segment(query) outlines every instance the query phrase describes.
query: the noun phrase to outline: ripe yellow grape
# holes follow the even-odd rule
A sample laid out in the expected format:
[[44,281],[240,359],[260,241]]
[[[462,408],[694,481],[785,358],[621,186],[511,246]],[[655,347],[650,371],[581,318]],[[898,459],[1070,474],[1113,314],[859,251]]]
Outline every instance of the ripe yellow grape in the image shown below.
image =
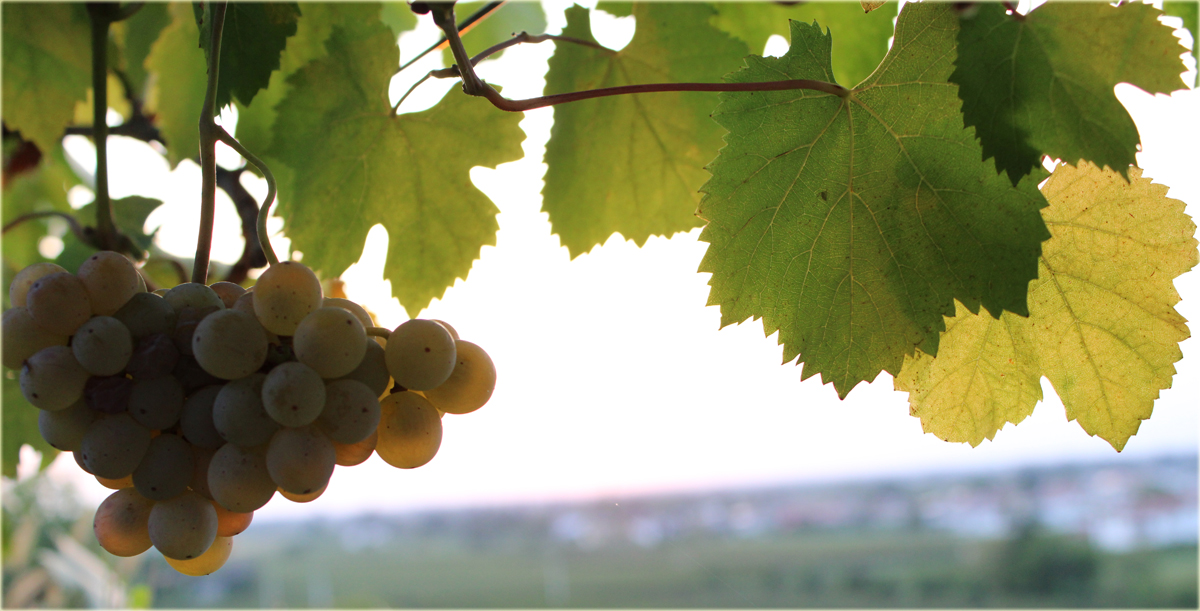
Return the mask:
[[166,557],[181,560],[196,558],[209,549],[215,539],[217,530],[217,514],[210,502],[194,492],[188,491],[173,498],[155,503],[150,513],[148,528],[150,539],[156,549]]
[[270,442],[265,457],[267,468],[272,480],[278,488],[296,494],[307,494],[325,487],[332,475],[335,465],[336,453],[329,439],[314,426],[295,428],[284,428],[275,433]]
[[114,555],[124,557],[135,556],[149,549],[152,543],[148,531],[148,521],[155,502],[142,497],[133,487],[118,490],[111,494],[101,503],[96,512],[93,523],[93,529],[98,542],[105,550]]
[[10,302],[13,307],[25,307],[27,303],[27,295],[31,287],[37,280],[55,273],[67,273],[66,269],[56,264],[47,262],[39,262],[27,266],[15,275],[9,289]]
[[118,490],[133,487],[132,474],[131,475],[117,479],[111,479],[98,476],[93,476],[103,486],[112,490]]
[[44,348],[57,345],[66,346],[68,342],[68,336],[54,333],[43,329],[35,323],[27,308],[23,307],[14,307],[4,312],[0,322],[0,350],[2,350],[2,365],[10,369],[19,370],[25,360]]
[[400,324],[389,336],[385,350],[385,358],[388,370],[396,383],[409,390],[428,390],[442,384],[451,374],[455,365],[455,341],[443,325],[431,320],[413,319]]
[[231,511],[242,513],[252,512],[267,504],[276,491],[276,485],[272,480],[266,466],[265,448],[243,448],[231,443],[227,443],[215,452],[211,459],[208,472],[208,484],[213,500]]
[[278,335],[287,336],[293,335],[301,321],[312,311],[320,307],[323,300],[321,285],[315,274],[303,264],[292,261],[284,261],[270,266],[259,278],[255,285],[253,303],[256,315],[265,329]]
[[463,340],[456,340],[456,365],[451,375],[444,383],[437,387],[423,392],[427,399],[440,411],[455,414],[464,414],[472,412],[480,408],[490,399],[496,383],[496,369],[489,355],[477,345]]
[[94,315],[110,316],[119,310],[134,294],[138,293],[141,285],[140,277],[134,265],[121,254],[110,251],[101,251],[95,253],[81,264],[76,275],[86,288]]
[[231,309],[214,312],[202,319],[196,327],[191,339],[192,353],[202,368],[215,377],[232,380],[247,376],[257,371],[265,362],[268,350],[268,341],[266,333],[257,319],[252,315]]
[[34,406],[47,411],[56,411],[67,408],[78,400],[82,396],[89,374],[77,361],[71,348],[59,344],[42,349],[24,361],[20,376],[20,386],[23,396]]
[[192,559],[180,560],[163,555],[168,564],[177,571],[185,575],[198,577],[208,575],[221,568],[227,561],[231,554],[233,542],[232,537],[224,536],[218,536],[204,553]]
[[335,461],[338,466],[352,466],[360,464],[366,461],[374,452],[377,444],[378,434],[377,430],[372,432],[370,436],[363,440],[356,443],[348,444],[341,444],[334,441],[333,444],[335,451]]
[[297,360],[309,366],[324,378],[336,378],[349,374],[359,366],[366,352],[367,341],[364,326],[350,311],[337,307],[321,307],[310,312],[295,329],[293,347]]
[[92,308],[86,287],[76,276],[65,272],[51,274],[37,280],[31,285],[26,298],[26,306],[37,325],[50,332],[60,335],[71,335],[92,316]]
[[238,299],[246,293],[246,289],[235,283],[224,281],[219,281],[208,286],[221,298],[227,308],[232,308]]
[[289,492],[281,488],[279,491],[282,496],[290,501],[297,503],[307,503],[317,499],[325,492],[326,487],[323,487],[315,491],[305,494],[298,494]]
[[391,393],[381,401],[382,417],[379,425],[376,452],[383,460],[394,467],[409,469],[419,467],[429,462],[437,454],[442,437],[442,425],[438,410],[425,398],[412,392]]
[[218,519],[218,527],[217,531],[218,537],[230,537],[235,536],[243,532],[248,528],[252,521],[254,513],[253,511],[243,513],[230,511],[214,501],[211,501],[213,506],[217,513]]

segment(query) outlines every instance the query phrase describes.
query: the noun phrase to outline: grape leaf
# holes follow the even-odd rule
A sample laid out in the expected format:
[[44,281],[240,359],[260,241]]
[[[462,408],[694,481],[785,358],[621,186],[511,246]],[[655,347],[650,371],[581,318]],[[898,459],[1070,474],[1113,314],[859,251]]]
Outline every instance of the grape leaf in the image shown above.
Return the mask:
[[[74,186],[80,183],[79,179],[66,163],[63,151],[60,147],[47,154],[43,154],[36,168],[11,178],[3,189],[3,205],[0,209],[0,217],[5,225],[23,214],[44,211],[56,211],[73,213],[67,199],[67,192]],[[38,219],[24,222],[4,233],[2,244],[4,257],[7,263],[21,269],[33,263],[46,260],[38,252],[38,243],[47,234],[50,219]]]
[[[469,28],[461,36],[468,56],[473,56],[493,45],[502,42],[523,31],[535,36],[544,33],[547,24],[544,12],[539,2],[506,2]],[[485,2],[471,2],[455,4],[456,18],[461,21],[485,6]],[[443,61],[447,67],[455,63],[452,52],[447,47],[443,52]],[[496,59],[503,55],[503,51],[489,56],[490,59]]]
[[155,75],[155,85],[146,101],[147,111],[156,117],[156,122],[166,142],[167,154],[172,168],[184,159],[199,159],[199,141],[198,124],[207,86],[204,53],[196,45],[198,33],[191,9],[187,4],[169,4],[172,21],[161,33],[145,62],[146,68]]
[[[976,310],[981,303],[996,316],[1004,309],[1025,314],[1027,283],[1035,277],[1040,244],[1049,235],[1037,211],[1046,203],[1031,179],[1014,188],[981,159],[973,131],[963,129],[956,87],[946,80],[953,67],[956,18],[950,4],[908,3],[898,18],[894,44],[878,70],[845,98],[809,90],[723,94],[713,118],[730,131],[726,146],[709,168],[714,176],[703,188],[700,216],[709,221],[699,239],[711,243],[699,271],[712,273],[709,305],[721,305],[722,326],[761,316],[767,335],[779,330],[786,363],[800,355],[805,379],[817,373],[843,397],[859,382],[873,380],[882,369],[894,375],[916,346],[935,354],[944,317],[953,314],[955,297]],[[792,46],[783,58],[748,57],[747,68],[726,77],[731,83],[797,79],[831,80],[830,39],[820,26],[792,22]]]
[[4,71],[2,90],[3,121],[9,128],[20,132],[25,139],[33,142],[43,151],[50,151],[59,147],[65,128],[72,122],[76,102],[84,100],[91,83],[90,25],[84,5],[80,4],[4,3],[0,8],[3,12],[3,33],[2,58]]
[[[135,244],[144,251],[149,251],[157,229],[147,234],[144,229],[145,223],[150,214],[162,204],[160,200],[137,196],[128,197],[111,200],[111,206],[114,223],[121,232],[132,239]],[[64,248],[54,262],[74,273],[83,262],[95,252],[95,248],[81,242],[73,234],[69,233],[63,237]],[[96,212],[94,203],[89,203],[76,211],[76,217],[89,225],[95,225]]]
[[[221,33],[220,62],[214,110],[216,114],[235,98],[248,106],[259,90],[267,87],[272,72],[280,67],[280,58],[289,37],[296,33],[298,18],[301,12],[296,3],[282,3],[234,2],[228,4]],[[210,20],[199,26],[198,39],[206,59],[210,54],[211,33]]]
[[[699,198],[697,191],[708,175],[701,169],[720,149],[722,130],[709,119],[715,97],[706,93],[655,93],[600,98],[557,106],[545,157],[548,168],[545,178],[544,206],[555,232],[574,257],[602,243],[616,231],[641,246],[652,235],[669,235],[698,226],[695,212]],[[648,3],[634,5],[637,27],[633,40],[618,53],[570,43],[557,43],[546,79],[546,94],[633,84],[672,82],[712,82],[741,65],[746,46],[707,24],[714,11],[706,5],[681,3]],[[588,11],[577,6],[568,10],[564,35],[592,41]]]
[[866,14],[860,5],[850,2],[810,2],[790,5],[752,2],[724,2],[713,5],[719,13],[711,20],[714,26],[745,42],[753,52],[761,52],[772,35],[789,36],[788,19],[810,23],[815,21],[833,33],[832,57],[834,77],[838,83],[849,86],[859,83],[873,72],[887,52],[889,39],[893,32],[893,21],[896,16],[897,3],[890,2]]
[[1101,3],[1065,3],[1049,2],[1019,20],[1008,15],[1000,4],[980,3],[974,13],[963,14],[959,39],[959,56],[951,81],[960,85],[965,124],[976,128],[986,158],[994,157],[997,171],[1006,172],[1014,183],[1040,165],[1043,154],[1071,163],[1086,160],[1124,172],[1135,160],[1139,136],[1132,118],[1114,95],[1113,86],[1124,81],[1151,93],[1168,93],[1183,87],[1181,54],[1186,52],[1170,28],[1157,21],[1158,10],[1149,5],[1135,2],[1116,7]]
[[[1183,21],[1183,27],[1189,31],[1192,37],[1192,55],[1200,65],[1200,38],[1198,34],[1200,18],[1200,4],[1194,0],[1180,1],[1174,1],[1168,0],[1163,3],[1164,14],[1176,17],[1180,17]],[[1196,84],[1200,86],[1200,70],[1197,74]]]
[[42,454],[42,467],[47,466],[59,452],[42,439],[37,423],[39,410],[26,401],[20,390],[18,379],[19,373],[4,369],[0,382],[2,386],[2,439],[0,439],[0,471],[5,477],[16,478],[20,448],[24,445],[29,445]]
[[154,43],[162,32],[171,22],[171,17],[166,3],[146,3],[130,19],[112,24],[114,34],[118,35],[121,43],[121,62],[119,66],[125,73],[136,96],[140,99],[145,97],[148,73],[145,67],[145,61]]
[[972,314],[960,305],[954,319],[948,319],[937,359],[921,353],[908,358],[895,382],[896,390],[909,391],[912,415],[920,417],[925,430],[945,440],[977,444],[992,437],[1007,422],[1017,423],[1031,412],[1041,396],[1039,380],[1045,374],[1065,404],[1068,420],[1077,420],[1088,434],[1099,435],[1120,451],[1150,413],[1161,389],[1170,388],[1175,364],[1182,356],[1178,343],[1190,336],[1186,322],[1173,307],[1180,299],[1172,280],[1197,264],[1196,227],[1184,212],[1184,203],[1165,197],[1168,188],[1141,177],[1141,169],[1129,168],[1129,184],[1118,173],[1086,164],[1078,168],[1061,164],[1043,190],[1051,205],[1042,212],[1053,236],[1044,246],[1037,279],[1030,286],[1028,319],[1006,312],[997,320]]
[[374,224],[382,222],[390,237],[384,270],[395,294],[413,316],[470,269],[482,246],[495,243],[497,208],[470,183],[469,171],[472,166],[493,166],[521,158],[521,114],[500,112],[484,100],[454,93],[426,112],[393,116],[387,87],[399,60],[394,33],[377,19],[355,20],[334,28],[326,43],[328,56],[308,63],[288,79],[291,89],[279,106],[269,155],[290,166],[294,173],[294,198],[280,209],[294,247],[304,253],[304,263],[328,275],[338,275],[360,257],[367,233]]
[[381,20],[392,29],[393,33],[398,37],[403,33],[416,27],[417,23],[416,15],[412,11],[408,2],[383,2],[379,15]]

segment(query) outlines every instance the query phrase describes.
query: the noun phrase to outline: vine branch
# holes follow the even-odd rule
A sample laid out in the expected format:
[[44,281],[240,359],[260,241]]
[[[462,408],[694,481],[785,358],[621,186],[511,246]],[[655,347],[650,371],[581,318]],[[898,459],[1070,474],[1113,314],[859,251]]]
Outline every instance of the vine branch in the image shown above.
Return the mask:
[[85,230],[74,216],[64,212],[58,211],[41,211],[23,214],[17,217],[6,224],[0,230],[0,235],[5,234],[16,227],[26,222],[40,218],[55,216],[62,218],[67,222],[73,234],[83,243],[88,243],[89,241]]
[[[456,26],[456,31],[463,35],[501,6],[504,2],[503,0],[488,3]],[[439,41],[400,66],[393,75],[398,74],[433,51],[444,48],[448,41],[447,37],[442,36]]]
[[93,138],[96,150],[95,193],[97,239],[96,247],[106,250],[116,250],[116,230],[108,187],[107,164],[107,146],[108,130],[106,118],[107,112],[107,51],[109,27],[116,16],[115,5],[96,3],[88,3],[87,8],[91,25],[92,77],[93,99]]
[[224,20],[227,6],[227,2],[215,2],[210,4],[211,14],[211,34],[208,57],[208,68],[206,92],[199,121],[200,147],[200,162],[202,174],[200,226],[192,274],[192,282],[206,284],[211,250],[213,224],[215,213],[216,170],[215,146],[220,134],[223,130],[214,122],[216,94],[219,72],[220,46]]

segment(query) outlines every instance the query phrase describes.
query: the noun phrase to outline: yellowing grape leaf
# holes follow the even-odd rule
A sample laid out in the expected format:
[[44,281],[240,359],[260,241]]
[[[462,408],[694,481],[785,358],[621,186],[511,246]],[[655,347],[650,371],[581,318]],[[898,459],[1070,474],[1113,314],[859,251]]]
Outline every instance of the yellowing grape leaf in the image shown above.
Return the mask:
[[[846,97],[809,90],[723,94],[713,117],[730,131],[726,146],[709,168],[714,176],[704,187],[700,215],[709,221],[700,238],[710,244],[699,271],[711,273],[709,305],[721,305],[722,326],[761,316],[767,335],[779,330],[785,362],[800,356],[806,378],[818,373],[844,397],[858,382],[873,380],[880,371],[898,373],[905,357],[918,347],[935,354],[944,317],[954,313],[954,298],[998,315],[1003,309],[1025,314],[1028,282],[1034,278],[1042,239],[1049,237],[1038,211],[1046,203],[1031,179],[1014,188],[982,160],[972,130],[963,130],[956,87],[946,79],[952,71],[957,20],[950,4],[909,2],[898,18],[894,45],[877,71]],[[792,79],[831,80],[830,39],[821,26],[792,22],[792,44],[783,58],[748,58],[748,68],[726,77],[732,83]]]
[[795,4],[784,4],[764,2],[723,2],[713,5],[719,13],[710,22],[716,27],[747,43],[752,52],[761,53],[771,35],[790,36],[788,19],[808,23],[815,21],[832,32],[832,62],[834,78],[841,84],[851,86],[863,81],[879,64],[887,52],[897,8],[897,2],[877,3],[882,7],[865,14],[862,7],[852,2],[806,2]]
[[1,7],[3,26],[3,42],[2,46],[3,78],[2,93],[3,121],[9,128],[20,132],[25,139],[33,142],[43,151],[51,151],[58,147],[66,128],[72,121],[76,102],[83,100],[91,83],[90,26],[85,8],[83,4],[5,3]]
[[1169,28],[1156,19],[1161,13],[1148,4],[1130,1],[1117,8],[1101,2],[1047,2],[1020,19],[1007,15],[1001,4],[981,3],[962,18],[957,67],[950,80],[960,85],[965,125],[975,127],[986,157],[994,157],[998,171],[1007,173],[1014,183],[1041,165],[1042,154],[1072,163],[1085,160],[1123,172],[1134,163],[1139,137],[1132,119],[1112,91],[1116,83],[1130,83],[1150,93],[1166,93],[1183,88],[1181,54],[1186,52]]
[[1051,205],[1042,212],[1053,236],[1043,247],[1038,279],[1030,284],[1028,319],[1006,312],[998,319],[972,314],[960,305],[955,317],[948,320],[936,359],[920,352],[906,360],[895,389],[909,392],[912,415],[919,417],[926,431],[946,440],[977,445],[1008,423],[1019,423],[1041,398],[1039,379],[1046,375],[1063,401],[1069,420],[1077,420],[1087,433],[1101,436],[1119,451],[1150,414],[1161,389],[1169,388],[1181,353],[1177,344],[1190,336],[1186,322],[1173,307],[1180,299],[1172,280],[1197,264],[1195,227],[1180,201],[1165,197],[1168,188],[1141,177],[1141,169],[1128,168],[1129,184],[1116,172],[1085,164],[1079,168],[1061,164],[1043,190]]
[[[221,38],[220,61],[214,110],[216,114],[236,97],[242,104],[249,105],[259,90],[267,87],[272,72],[280,67],[280,58],[289,37],[296,33],[300,9],[296,3],[276,2],[228,2]],[[202,24],[198,33],[199,44],[207,58],[210,50],[211,34],[211,19]]]
[[154,86],[146,100],[147,111],[153,115],[161,133],[166,141],[167,155],[172,168],[184,159],[198,159],[199,153],[198,123],[206,89],[206,65],[203,52],[196,44],[198,33],[191,7],[184,3],[170,4],[171,24],[162,31],[145,61],[146,68],[154,75]]
[[474,166],[493,166],[522,157],[521,114],[498,111],[483,99],[452,93],[428,111],[393,117],[387,87],[399,61],[395,35],[375,16],[335,26],[326,42],[328,55],[307,64],[288,79],[291,89],[278,107],[269,155],[292,168],[294,195],[281,210],[293,247],[304,253],[304,263],[328,276],[339,274],[360,258],[367,233],[374,224],[382,222],[390,237],[385,273],[401,303],[414,315],[458,278],[465,277],[484,245],[495,244],[497,207],[470,183],[469,170]]
[[[699,197],[697,190],[708,176],[701,168],[713,158],[720,147],[722,130],[709,119],[716,95],[707,93],[656,93],[598,98],[557,106],[545,157],[548,167],[545,178],[543,209],[548,213],[553,230],[574,257],[602,243],[616,231],[641,246],[652,235],[670,235],[699,225],[695,212]],[[741,65],[746,46],[707,24],[714,12],[707,5],[682,3],[638,3],[632,8],[638,24],[632,41],[618,53],[570,43],[557,43],[547,76],[546,94],[553,94],[624,85],[671,82],[712,82]],[[563,35],[593,41],[587,9],[569,8]]]

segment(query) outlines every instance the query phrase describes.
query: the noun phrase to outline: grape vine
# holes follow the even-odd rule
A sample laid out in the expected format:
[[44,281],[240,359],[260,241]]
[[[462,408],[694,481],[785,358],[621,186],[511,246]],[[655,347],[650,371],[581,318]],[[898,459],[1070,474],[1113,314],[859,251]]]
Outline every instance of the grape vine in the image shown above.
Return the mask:
[[[712,305],[720,306],[722,326],[759,318],[807,378],[818,375],[842,397],[887,371],[929,433],[974,446],[1030,414],[1049,378],[1072,420],[1121,451],[1171,381],[1187,329],[1172,282],[1198,262],[1194,222],[1134,165],[1141,136],[1112,89],[1120,82],[1165,95],[1182,89],[1185,49],[1150,4],[1048,3],[1024,14],[1008,3],[714,4],[602,4],[596,9],[636,18],[634,39],[618,52],[594,40],[588,8],[570,7],[562,33],[544,33],[525,7],[492,1],[460,21],[453,2],[326,4],[204,2],[195,4],[4,4],[4,271],[8,291],[4,321],[4,474],[12,475],[19,446],[66,451],[114,492],[96,513],[95,535],[105,549],[123,557],[156,548],[181,572],[207,575],[228,560],[234,537],[276,492],[299,503],[321,495],[336,465],[358,465],[373,453],[400,469],[422,466],[439,450],[442,415],[471,413],[489,400],[497,375],[489,356],[445,323],[414,317],[471,269],[483,246],[495,244],[497,208],[466,176],[473,166],[495,167],[521,157],[522,112],[554,106],[542,208],[573,258],[619,233],[637,243],[701,226]],[[161,252],[142,228],[156,200],[109,197],[107,140],[116,133],[155,142],[173,165],[190,158],[202,168],[196,256],[185,262]],[[394,329],[379,328],[365,308],[322,289],[359,258],[368,230],[378,223],[394,237],[383,270],[412,319]],[[518,44],[554,44],[543,95],[512,100],[477,75],[476,66]],[[246,250],[231,270],[210,262],[216,190],[237,202]],[[77,211],[67,205],[64,190],[82,182],[67,165],[61,142],[67,134],[90,136],[96,143],[94,203]],[[387,94],[392,77],[438,49],[450,60],[393,101]],[[462,85],[428,111],[398,113],[406,98],[430,79],[458,79]],[[397,39],[421,19],[433,22],[443,37],[421,54],[401,58]],[[279,258],[268,241],[267,220],[274,208],[305,263]],[[70,243],[51,261],[35,250],[53,218],[70,223]],[[232,172],[215,163],[218,141],[238,152],[248,166]],[[265,178],[267,195],[256,203],[238,180],[247,171]],[[1195,38],[1198,4],[1167,2]],[[776,33],[791,40],[782,57],[754,55]],[[236,138],[214,119],[229,105],[239,110]],[[108,127],[109,108],[121,104],[125,123]],[[331,221],[331,200],[355,210]],[[90,126],[76,124],[90,94]]]

